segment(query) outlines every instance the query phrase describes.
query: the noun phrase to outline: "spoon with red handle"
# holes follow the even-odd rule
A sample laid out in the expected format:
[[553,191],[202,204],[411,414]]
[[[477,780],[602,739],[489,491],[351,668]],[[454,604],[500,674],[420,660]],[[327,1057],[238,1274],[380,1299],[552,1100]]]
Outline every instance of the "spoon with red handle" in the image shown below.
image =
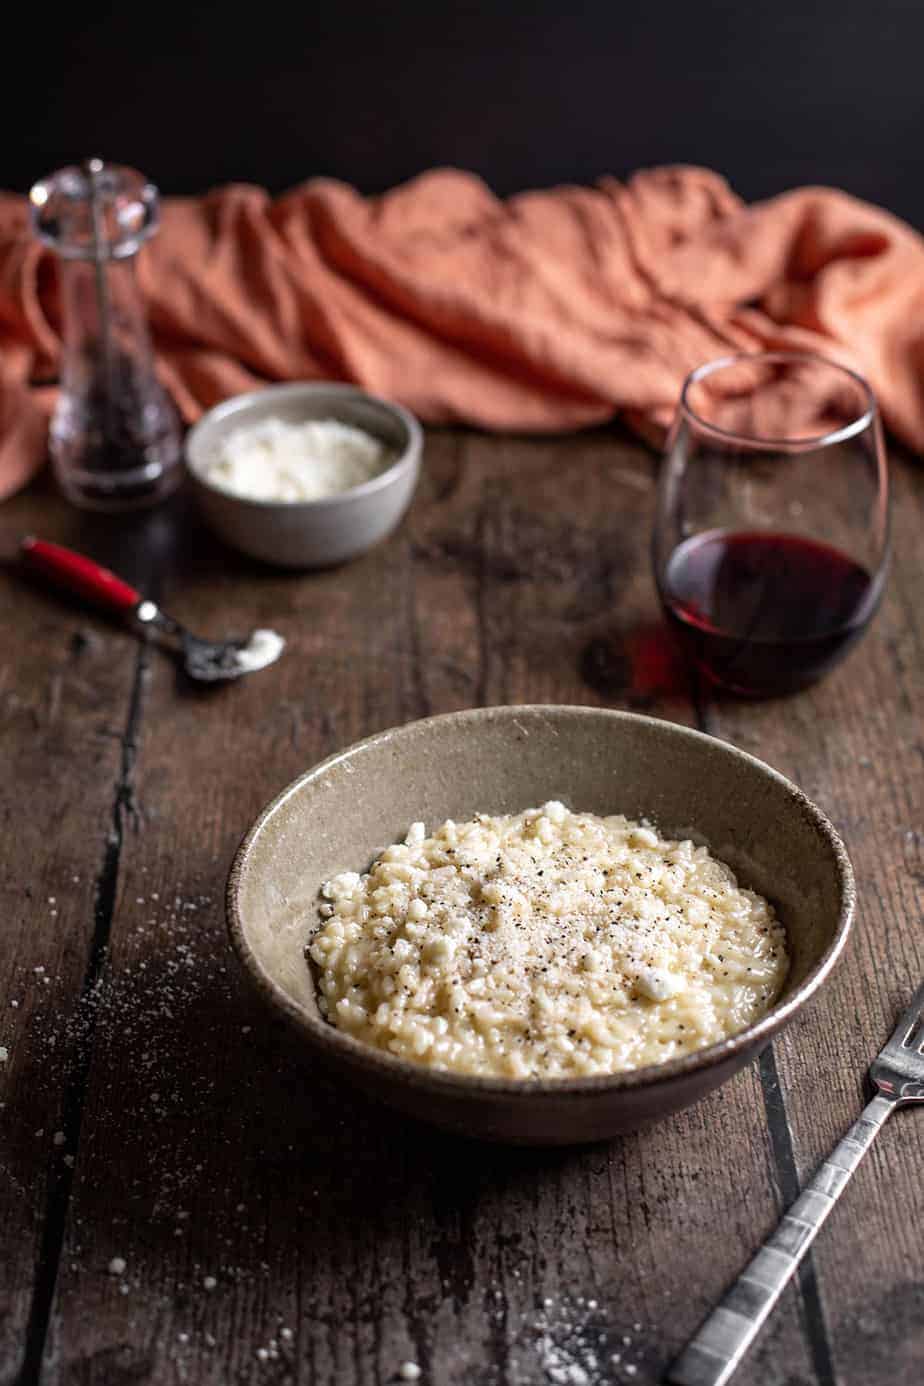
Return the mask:
[[125,619],[143,630],[155,632],[181,657],[186,673],[195,680],[210,682],[232,679],[263,668],[275,661],[285,648],[283,638],[269,630],[254,630],[248,638],[213,642],[195,636],[124,580],[87,557],[58,544],[28,536],[21,541],[20,552],[24,566],[59,586]]

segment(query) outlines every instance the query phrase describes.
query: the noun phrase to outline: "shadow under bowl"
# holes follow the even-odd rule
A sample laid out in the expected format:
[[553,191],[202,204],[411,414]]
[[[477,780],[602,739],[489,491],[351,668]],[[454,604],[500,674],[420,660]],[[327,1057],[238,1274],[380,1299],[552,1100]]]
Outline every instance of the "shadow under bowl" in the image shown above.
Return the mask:
[[[393,1108],[467,1136],[520,1144],[573,1144],[609,1138],[689,1105],[731,1077],[783,1028],[821,987],[847,940],[855,899],[854,877],[844,846],[828,819],[798,788],[760,761],[728,744],[682,726],[630,713],[581,707],[515,706],[456,712],[382,732],[325,760],[294,781],[260,814],[237,853],[228,881],[227,910],[231,942],[244,968],[270,1006],[294,1025],[310,1058]],[[306,942],[318,922],[319,887],[341,870],[364,871],[384,847],[402,839],[412,821],[423,820],[430,829],[450,817],[462,822],[477,812],[514,813],[556,797],[577,811],[651,819],[665,835],[702,841],[750,887],[772,900],[788,934],[792,965],[780,998],[763,1019],[721,1043],[655,1066],[613,1075],[539,1081],[490,1078],[438,1072],[382,1052],[337,1031],[319,1014],[313,974],[305,958]]]

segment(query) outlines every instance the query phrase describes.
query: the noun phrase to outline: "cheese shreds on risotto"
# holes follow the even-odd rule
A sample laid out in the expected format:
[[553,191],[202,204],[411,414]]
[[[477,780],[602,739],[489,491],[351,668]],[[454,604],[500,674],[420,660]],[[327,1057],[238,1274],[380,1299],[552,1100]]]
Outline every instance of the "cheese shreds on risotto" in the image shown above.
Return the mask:
[[601,1074],[640,1068],[710,1045],[745,1028],[771,1008],[789,969],[785,933],[766,899],[738,885],[732,870],[690,841],[667,841],[645,823],[570,811],[558,801],[517,814],[444,823],[428,837],[423,823],[413,823],[404,843],[385,848],[367,873],[343,872],[322,886],[321,924],[308,949],[318,970],[321,1011],[334,1026],[370,1045],[435,1069],[526,1079]]

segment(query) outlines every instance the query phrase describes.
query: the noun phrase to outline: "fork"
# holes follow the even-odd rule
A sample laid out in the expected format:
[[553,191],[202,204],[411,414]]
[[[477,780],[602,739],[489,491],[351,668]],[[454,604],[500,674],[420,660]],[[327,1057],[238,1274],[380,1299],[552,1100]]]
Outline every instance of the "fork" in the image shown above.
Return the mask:
[[876,1094],[762,1247],[674,1363],[666,1379],[675,1386],[724,1386],[738,1367],[846,1185],[887,1118],[902,1103],[924,1100],[924,984],[920,985],[869,1072]]

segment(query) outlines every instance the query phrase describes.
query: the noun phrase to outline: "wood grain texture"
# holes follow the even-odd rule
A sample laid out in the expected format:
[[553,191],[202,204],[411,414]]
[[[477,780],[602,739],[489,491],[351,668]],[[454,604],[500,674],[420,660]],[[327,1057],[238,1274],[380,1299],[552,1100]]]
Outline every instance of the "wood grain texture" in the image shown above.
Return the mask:
[[[310,1386],[386,1386],[412,1360],[434,1386],[589,1386],[653,1382],[773,1224],[782,1202],[854,1116],[861,1072],[900,991],[882,941],[910,972],[920,960],[912,913],[919,842],[901,837],[921,803],[891,749],[897,726],[912,745],[921,665],[920,618],[902,613],[921,583],[911,557],[922,501],[920,478],[904,467],[898,562],[887,606],[857,657],[816,691],[782,703],[714,705],[693,687],[662,634],[649,574],[648,544],[654,469],[649,455],[610,430],[558,441],[493,439],[448,430],[428,436],[425,477],[409,518],[395,539],[352,566],[308,577],[273,573],[228,554],[201,532],[181,501],[148,518],[118,544],[136,582],[162,572],[168,607],[205,634],[274,624],[290,641],[285,658],[265,673],[221,690],[193,691],[155,651],[138,663],[122,637],[89,620],[119,654],[103,688],[123,742],[113,742],[99,818],[125,813],[107,950],[94,993],[91,1057],[80,1101],[80,1138],[43,1361],[20,1386],[120,1386],[124,1383],[306,1383]],[[498,1149],[458,1141],[400,1119],[321,1079],[243,987],[224,942],[221,894],[233,848],[259,807],[292,776],[335,748],[390,724],[467,705],[551,700],[628,707],[691,723],[699,719],[795,775],[844,826],[859,868],[863,915],[857,943],[823,999],[764,1062],[677,1119],[603,1147],[555,1152]],[[886,1318],[864,1319],[868,1264],[894,1289],[921,1281],[911,1224],[890,1238],[886,1213],[896,1187],[908,1198],[914,1178],[899,1156],[904,1131],[919,1160],[921,1127],[900,1116],[817,1245],[815,1282],[792,1287],[739,1377],[742,1386],[827,1386],[887,1386],[914,1360],[913,1287],[889,1338]],[[100,869],[99,842],[88,832],[74,873]],[[76,617],[42,598],[56,640]],[[78,749],[62,749],[60,775],[77,776]],[[8,1274],[28,1303],[31,1265]],[[25,686],[48,677],[38,649]],[[84,949],[93,941],[93,900],[86,901]],[[822,1094],[808,1076],[817,1062],[827,1069]],[[78,995],[88,954],[73,976]]]
[[[3,768],[0,810],[3,850],[0,874],[0,1042],[7,1056],[0,1066],[0,1382],[14,1381],[23,1366],[31,1320],[47,1315],[79,1121],[79,1101],[92,1023],[87,993],[107,858],[111,859],[121,820],[114,803],[125,757],[124,738],[137,650],[131,638],[100,626],[8,572],[0,573],[0,764]],[[4,507],[5,535],[37,528],[54,535],[68,528],[71,515],[52,495],[40,491]]]
[[[924,974],[924,778],[921,773],[924,750],[924,625],[921,535],[924,531],[924,489],[919,469],[898,459],[894,468],[894,559],[884,605],[859,652],[826,681],[798,698],[759,705],[724,702],[710,708],[711,729],[763,757],[794,779],[828,812],[844,836],[856,870],[859,892],[858,923],[848,956],[817,1003],[775,1045],[800,1179],[806,1180],[858,1114],[864,1099],[865,1070]],[[924,1370],[924,1254],[921,1241],[920,1172],[924,1165],[924,1124],[918,1111],[896,1113],[860,1168],[813,1251],[835,1381],[841,1386],[917,1379]]]

